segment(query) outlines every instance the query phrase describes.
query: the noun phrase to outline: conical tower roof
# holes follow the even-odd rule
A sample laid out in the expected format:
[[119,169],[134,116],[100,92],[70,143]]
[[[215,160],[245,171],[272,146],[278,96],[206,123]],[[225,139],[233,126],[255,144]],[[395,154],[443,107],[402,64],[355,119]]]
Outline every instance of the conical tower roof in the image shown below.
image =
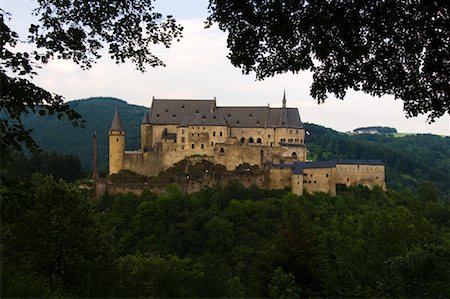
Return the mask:
[[149,117],[149,113],[147,112],[146,112],[143,117],[142,122],[141,120],[141,124],[148,124],[150,123],[148,117]]
[[115,113],[113,119],[110,129],[110,131],[124,131],[124,130],[120,117],[119,113],[117,109],[115,109]]

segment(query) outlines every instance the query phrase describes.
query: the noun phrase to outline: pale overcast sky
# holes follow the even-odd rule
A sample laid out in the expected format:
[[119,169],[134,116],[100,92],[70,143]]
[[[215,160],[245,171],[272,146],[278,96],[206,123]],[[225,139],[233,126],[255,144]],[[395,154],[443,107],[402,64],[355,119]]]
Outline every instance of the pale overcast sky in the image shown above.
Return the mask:
[[[269,104],[273,107],[280,106],[284,87],[287,95],[288,106],[299,108],[302,121],[315,123],[341,131],[350,131],[357,127],[376,125],[395,127],[400,132],[431,133],[445,135],[449,135],[450,118],[448,114],[430,125],[426,122],[426,117],[420,117],[407,119],[404,115],[402,101],[396,101],[391,97],[374,98],[363,93],[350,91],[343,102],[330,96],[326,103],[320,105],[308,94],[312,79],[311,73],[303,72],[297,75],[289,74],[280,75],[261,81],[255,81],[255,74],[242,75],[240,69],[234,68],[227,59],[226,34],[216,28],[204,29],[204,21],[207,15],[208,0],[156,0],[155,5],[163,14],[172,14],[184,27],[183,39],[169,49],[154,47],[154,53],[166,63],[167,67],[150,69],[143,75],[130,64],[116,66],[109,58],[101,58],[91,70],[83,71],[75,64],[69,61],[53,61],[39,70],[39,75],[33,80],[36,84],[46,89],[64,96],[66,100],[71,100],[99,96],[108,96],[120,98],[132,104],[150,106],[152,95],[156,98],[166,98],[203,99],[217,97],[217,105],[223,106],[230,105],[265,106]],[[0,0],[1,7],[12,14],[9,24],[24,40],[31,18],[31,11],[36,3],[30,0]]]

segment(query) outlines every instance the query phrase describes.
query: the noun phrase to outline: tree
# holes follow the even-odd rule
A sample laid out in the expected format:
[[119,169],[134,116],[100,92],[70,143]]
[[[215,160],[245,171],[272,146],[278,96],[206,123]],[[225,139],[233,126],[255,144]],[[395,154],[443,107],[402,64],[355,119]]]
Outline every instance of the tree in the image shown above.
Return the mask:
[[82,124],[80,115],[63,102],[63,98],[33,84],[31,80],[36,74],[35,70],[38,64],[44,64],[54,58],[72,60],[83,69],[89,69],[101,55],[101,50],[107,45],[108,53],[116,63],[123,63],[129,60],[141,71],[145,71],[147,66],[164,66],[163,62],[150,51],[149,46],[153,44],[162,44],[168,48],[174,39],[179,40],[183,28],[170,15],[163,18],[161,14],[154,11],[152,4],[153,0],[132,0],[128,1],[108,0],[79,1],[75,0],[37,0],[38,7],[32,12],[39,17],[39,24],[30,24],[28,42],[35,44],[37,49],[29,53],[14,50],[20,42],[18,34],[9,28],[5,21],[11,15],[0,8],[1,44],[1,54],[0,71],[2,88],[0,114],[1,148],[4,152],[11,147],[21,150],[21,142],[31,149],[36,149],[37,145],[30,135],[31,130],[24,127],[21,121],[21,116],[29,112],[42,114],[57,115],[59,119],[66,118],[76,126]]
[[52,294],[68,293],[74,296],[91,297],[102,297],[108,294],[108,287],[113,259],[112,248],[109,239],[94,216],[92,208],[87,198],[82,195],[77,186],[68,184],[62,181],[56,182],[50,177],[44,177],[37,175],[32,178],[32,185],[24,184],[19,188],[1,189],[2,205],[6,210],[2,215],[2,268],[10,269],[3,278],[10,284],[2,284],[2,297],[19,296],[12,291],[30,287],[26,283],[34,278],[39,279],[26,296],[34,295],[36,291],[46,292],[45,284]]
[[295,0],[290,1],[270,0],[210,0],[209,9],[211,14],[208,18],[209,26],[214,22],[218,23],[220,29],[228,33],[229,58],[234,66],[242,68],[245,74],[255,71],[257,79],[263,79],[280,73],[307,70],[313,72],[313,83],[311,87],[311,95],[320,103],[324,102],[328,93],[334,93],[337,98],[343,99],[348,89],[361,90],[373,96],[390,95],[403,101],[405,113],[409,117],[427,113],[429,122],[449,112],[450,102],[448,83],[450,79],[450,42],[449,3],[441,0],[427,1],[317,1]]

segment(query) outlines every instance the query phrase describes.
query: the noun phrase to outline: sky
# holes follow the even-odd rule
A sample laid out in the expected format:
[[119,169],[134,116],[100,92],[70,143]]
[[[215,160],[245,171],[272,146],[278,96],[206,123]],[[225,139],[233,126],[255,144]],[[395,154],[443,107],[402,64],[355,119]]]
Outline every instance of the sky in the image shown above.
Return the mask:
[[[218,106],[263,106],[280,107],[284,89],[286,90],[287,106],[298,108],[302,121],[318,124],[344,132],[360,127],[377,125],[397,128],[398,132],[411,133],[429,133],[443,135],[450,135],[450,118],[448,114],[429,125],[425,116],[406,118],[403,109],[403,102],[390,96],[372,97],[361,92],[348,91],[346,98],[342,101],[330,96],[324,104],[318,104],[309,94],[313,74],[307,71],[296,74],[283,74],[260,81],[256,81],[255,74],[243,75],[240,69],[233,67],[227,58],[226,34],[215,27],[206,30],[203,23],[208,15],[208,0],[156,0],[155,7],[160,13],[173,15],[184,28],[183,38],[169,49],[157,46],[151,48],[154,53],[165,62],[166,67],[151,68],[145,73],[138,72],[131,63],[117,65],[108,58],[101,58],[90,70],[84,71],[71,61],[54,60],[37,71],[39,75],[32,80],[35,84],[55,93],[62,95],[67,101],[99,96],[108,96],[120,98],[132,104],[150,107],[152,97],[172,99],[211,99],[216,97]],[[32,19],[31,13],[37,2],[30,0],[0,0],[1,7],[11,13],[11,20],[6,22],[25,40],[28,27]]]

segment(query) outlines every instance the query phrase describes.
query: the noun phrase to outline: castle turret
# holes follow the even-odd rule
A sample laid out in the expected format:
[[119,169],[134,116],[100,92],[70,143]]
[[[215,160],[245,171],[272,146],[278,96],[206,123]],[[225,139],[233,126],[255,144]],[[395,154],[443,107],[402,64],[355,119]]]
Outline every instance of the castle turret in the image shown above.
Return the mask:
[[116,108],[111,127],[109,130],[109,175],[114,174],[123,168],[123,162],[125,146],[125,131],[122,124],[119,113]]

